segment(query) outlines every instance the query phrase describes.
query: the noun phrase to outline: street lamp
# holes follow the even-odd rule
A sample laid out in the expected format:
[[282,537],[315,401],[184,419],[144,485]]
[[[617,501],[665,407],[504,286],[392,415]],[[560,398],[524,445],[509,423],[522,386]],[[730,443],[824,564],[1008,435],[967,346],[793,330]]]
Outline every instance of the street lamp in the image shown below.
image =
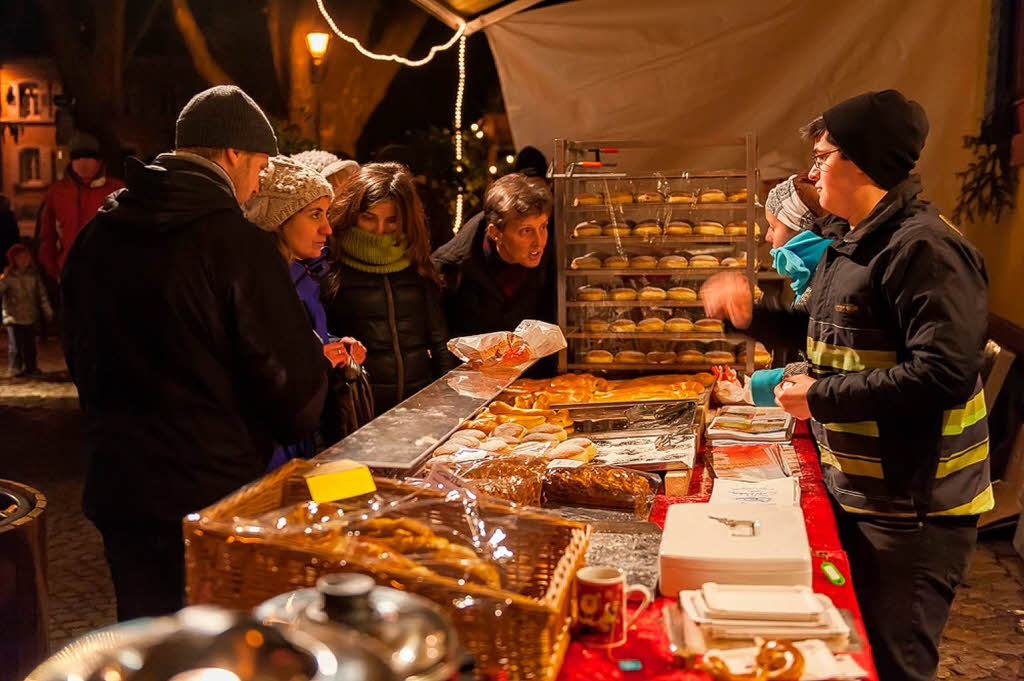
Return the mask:
[[330,40],[330,35],[322,32],[311,32],[306,34],[306,44],[312,59],[311,79],[314,90],[315,103],[314,114],[314,123],[317,146],[321,146],[321,132],[320,128],[321,106],[320,84],[322,79],[322,67]]

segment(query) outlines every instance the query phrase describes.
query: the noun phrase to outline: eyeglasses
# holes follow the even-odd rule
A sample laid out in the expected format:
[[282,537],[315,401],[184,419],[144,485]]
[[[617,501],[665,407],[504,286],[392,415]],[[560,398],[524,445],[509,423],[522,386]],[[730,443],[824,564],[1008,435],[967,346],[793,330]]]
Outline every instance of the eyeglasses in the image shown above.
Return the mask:
[[812,169],[821,170],[824,166],[824,162],[831,154],[841,152],[839,148],[819,153],[812,156]]

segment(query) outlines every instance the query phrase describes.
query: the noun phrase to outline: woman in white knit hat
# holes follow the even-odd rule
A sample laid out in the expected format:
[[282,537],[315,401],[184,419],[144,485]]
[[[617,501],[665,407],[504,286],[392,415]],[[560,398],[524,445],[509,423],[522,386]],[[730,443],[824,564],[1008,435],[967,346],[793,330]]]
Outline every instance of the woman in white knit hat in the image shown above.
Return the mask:
[[[320,278],[326,270],[325,246],[332,229],[327,219],[327,211],[334,196],[331,184],[319,172],[283,156],[271,157],[266,169],[261,173],[258,193],[244,205],[246,217],[260,228],[274,234],[280,252],[288,263],[297,294],[307,310],[312,328],[324,345],[324,353],[333,366],[347,362],[350,356],[360,364],[365,361],[366,351],[362,344],[350,337],[333,342],[327,328],[326,316],[320,298]],[[297,456],[307,457],[313,454],[312,439],[276,450],[269,467],[272,469]]]

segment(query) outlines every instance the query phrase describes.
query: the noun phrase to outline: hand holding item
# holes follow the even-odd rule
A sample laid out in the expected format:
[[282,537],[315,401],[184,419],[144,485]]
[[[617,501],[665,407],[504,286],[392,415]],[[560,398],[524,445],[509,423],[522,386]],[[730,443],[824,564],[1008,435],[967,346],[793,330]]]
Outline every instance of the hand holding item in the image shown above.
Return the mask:
[[797,374],[789,377],[774,388],[776,404],[794,417],[800,419],[809,419],[811,415],[807,398],[807,392],[816,379],[804,374]]
[[346,364],[349,360],[349,354],[344,341],[338,341],[323,345],[323,351],[326,358],[331,362],[332,368],[336,367],[341,364]]
[[737,328],[747,328],[752,320],[752,311],[753,303],[748,279],[738,272],[723,272],[710,277],[705,283],[701,290],[706,314],[711,318],[727,319]]
[[340,342],[344,344],[349,355],[360,365],[364,364],[367,356],[367,349],[361,342],[351,337],[341,337]]
[[[575,597],[574,607],[577,627],[576,638],[586,644],[600,647],[613,648],[625,643],[628,629],[653,600],[653,596],[648,587],[641,585],[627,585],[625,572],[619,568],[607,566],[590,566],[579,569],[576,574]],[[626,617],[626,606],[628,595],[634,592],[640,593],[644,599],[630,618]]]

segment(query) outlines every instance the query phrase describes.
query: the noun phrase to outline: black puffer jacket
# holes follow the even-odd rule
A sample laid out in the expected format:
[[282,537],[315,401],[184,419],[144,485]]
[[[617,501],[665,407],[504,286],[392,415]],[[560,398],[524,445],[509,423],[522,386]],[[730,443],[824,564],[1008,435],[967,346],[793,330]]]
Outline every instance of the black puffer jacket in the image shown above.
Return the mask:
[[376,414],[380,414],[417,392],[459,363],[446,347],[448,335],[438,287],[411,268],[390,274],[365,273],[341,264],[340,288],[331,300],[325,300],[329,332],[341,336],[353,336],[367,347],[366,367],[372,385]]
[[555,323],[554,239],[548,240],[540,265],[530,270],[511,298],[506,296],[492,275],[483,248],[486,227],[481,213],[468,220],[453,239],[433,253],[431,259],[445,277],[445,306],[453,336],[462,336],[498,331],[512,331],[523,319],[535,319]]
[[64,348],[85,417],[84,446],[90,459],[85,488],[85,512],[99,523],[143,524],[152,520],[174,520],[205,507],[265,472],[275,444],[294,442],[316,428],[325,394],[327,364],[272,237],[244,219],[227,177],[200,163],[162,154],[150,167],[130,158],[127,168],[127,189],[116,192],[76,239],[63,272]]

